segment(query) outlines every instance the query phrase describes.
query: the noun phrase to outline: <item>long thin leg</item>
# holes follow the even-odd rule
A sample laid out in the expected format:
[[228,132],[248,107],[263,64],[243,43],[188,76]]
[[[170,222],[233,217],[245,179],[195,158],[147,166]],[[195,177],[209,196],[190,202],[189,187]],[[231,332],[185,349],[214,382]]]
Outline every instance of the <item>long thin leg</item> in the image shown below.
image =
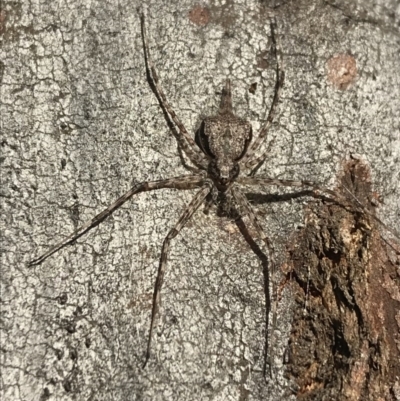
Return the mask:
[[260,155],[256,157],[252,160],[250,168],[252,169],[250,174],[248,174],[252,177],[254,176],[265,161],[267,156],[272,148],[274,142],[273,138],[268,144],[267,149]]
[[46,253],[35,259],[30,262],[29,266],[39,265],[40,264],[49,257],[64,247],[70,244],[90,230],[98,225],[134,195],[143,192],[164,188],[191,189],[201,186],[204,181],[204,177],[197,175],[188,175],[164,180],[140,183],[136,185],[118,199],[104,210],[75,231],[65,239],[49,249]]
[[276,179],[268,177],[258,176],[260,177],[238,177],[237,182],[242,185],[252,185],[250,186],[259,185],[271,185],[293,187],[310,187],[313,191],[318,192],[323,192],[333,196],[337,196],[337,193],[314,182],[305,180],[296,180]]
[[173,238],[175,238],[194,213],[201,205],[211,190],[212,186],[212,182],[204,181],[205,185],[195,196],[183,213],[174,227],[169,232],[163,243],[160,260],[153,296],[153,301],[151,321],[146,356],[143,368],[145,367],[150,357],[150,352],[153,333],[155,318],[158,312],[158,308],[160,300],[160,293],[163,282],[166,264],[169,250],[170,242]]
[[[270,24],[271,28],[272,46],[276,61],[277,61],[276,68],[276,77],[275,90],[273,99],[266,122],[264,124],[260,130],[257,138],[250,146],[247,153],[240,163],[245,168],[250,169],[256,166],[260,161],[260,157],[254,157],[256,152],[266,137],[273,120],[276,113],[276,108],[280,97],[280,93],[284,83],[285,72],[284,71],[280,48],[279,41],[275,36],[276,26],[276,21],[274,17]],[[267,152],[263,152],[263,157],[266,157]],[[276,54],[279,53],[279,58]]]
[[344,189],[354,201],[350,202],[348,198],[336,191],[331,190],[314,182],[303,180],[293,180],[275,179],[267,177],[263,177],[240,177],[237,179],[237,183],[243,185],[270,185],[294,187],[310,187],[314,195],[320,195],[320,193],[324,193],[330,195],[332,199],[338,202],[344,206],[352,208],[353,210],[357,208],[376,221],[389,232],[393,234],[396,238],[400,238],[399,233],[385,224],[373,213],[364,206],[344,185],[341,185]]
[[167,99],[159,82],[159,79],[153,62],[150,55],[146,33],[145,28],[145,18],[143,13],[140,14],[141,25],[141,29],[143,44],[146,70],[149,81],[154,84],[154,90],[162,108],[166,111],[178,128],[177,135],[179,144],[192,162],[196,165],[202,166],[205,170],[208,164],[206,157],[199,149],[193,138],[188,133],[183,124],[177,116]]
[[[251,223],[266,246],[268,251],[269,257],[272,288],[272,321],[271,340],[266,351],[268,354],[268,359],[267,357],[271,378],[272,375],[274,352],[275,333],[277,317],[276,316],[278,296],[277,298],[276,273],[276,262],[274,250],[271,242],[265,233],[256,216],[249,202],[246,197],[236,185],[231,190],[235,201],[239,207],[239,214],[248,216],[251,222]],[[266,370],[264,365],[264,374]]]

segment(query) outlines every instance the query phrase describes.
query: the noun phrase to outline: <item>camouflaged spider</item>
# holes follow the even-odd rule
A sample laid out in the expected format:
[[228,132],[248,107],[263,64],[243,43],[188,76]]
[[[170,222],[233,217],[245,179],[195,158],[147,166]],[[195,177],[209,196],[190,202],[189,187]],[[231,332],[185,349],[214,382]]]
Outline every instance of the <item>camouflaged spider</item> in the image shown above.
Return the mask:
[[[190,135],[171,107],[162,89],[153,63],[150,57],[144,23],[144,16],[141,14],[141,29],[147,76],[150,84],[158,99],[163,110],[173,122],[179,146],[196,168],[190,167],[193,174],[163,180],[140,183],[136,185],[96,216],[41,256],[31,261],[30,265],[38,265],[65,246],[70,244],[103,221],[133,196],[142,192],[165,188],[186,189],[200,188],[175,225],[169,232],[163,243],[153,297],[153,302],[145,365],[149,359],[155,320],[157,313],[171,239],[172,241],[202,204],[215,203],[227,213],[237,218],[247,216],[260,238],[264,241],[269,253],[269,270],[272,278],[276,269],[273,247],[258,220],[240,186],[264,186],[268,185],[300,187],[306,187],[313,193],[323,192],[335,197],[335,193],[312,182],[276,179],[262,176],[241,176],[241,172],[250,172],[266,158],[269,149],[257,155],[257,151],[266,138],[268,130],[273,120],[284,81],[284,71],[278,43],[275,36],[276,26],[275,19],[270,22],[272,45],[272,51],[276,60],[276,81],[273,99],[268,117],[253,141],[251,124],[233,114],[231,95],[231,84],[229,78],[225,83],[219,110],[216,116],[205,118],[200,128],[198,144]],[[271,366],[273,344],[270,344],[269,357]],[[276,320],[276,308],[273,308],[274,321]],[[275,288],[273,284],[273,292],[276,300]]]

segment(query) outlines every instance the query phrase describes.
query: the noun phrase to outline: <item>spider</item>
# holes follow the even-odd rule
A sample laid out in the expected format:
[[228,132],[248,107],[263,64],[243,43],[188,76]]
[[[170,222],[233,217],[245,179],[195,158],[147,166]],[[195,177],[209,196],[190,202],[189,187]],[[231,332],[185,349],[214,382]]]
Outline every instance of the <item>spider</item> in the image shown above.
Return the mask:
[[[154,290],[150,325],[144,367],[149,360],[156,315],[159,307],[161,290],[165,273],[171,240],[175,238],[197,210],[204,204],[208,207],[213,204],[237,219],[247,216],[260,238],[265,243],[269,256],[269,271],[273,278],[276,268],[274,252],[271,242],[259,222],[248,199],[242,191],[241,186],[264,186],[268,185],[298,187],[307,187],[312,194],[326,193],[337,199],[334,192],[313,182],[278,179],[262,176],[254,176],[254,172],[264,161],[270,149],[271,141],[267,150],[257,155],[257,151],[266,138],[268,130],[274,118],[285,76],[279,44],[275,35],[276,22],[273,18],[270,23],[273,54],[276,60],[276,80],[273,98],[267,119],[253,140],[251,123],[236,116],[233,111],[232,104],[231,82],[228,78],[223,89],[219,111],[215,116],[205,118],[200,126],[197,142],[192,138],[168,101],[161,87],[155,67],[150,56],[148,42],[145,30],[145,15],[140,13],[141,29],[145,64],[148,81],[158,100],[163,111],[176,127],[174,131],[179,147],[186,155],[195,167],[189,167],[193,174],[156,181],[143,182],[135,185],[118,199],[59,243],[52,247],[45,253],[30,262],[29,266],[38,265],[67,245],[74,243],[77,239],[98,225],[131,198],[138,193],[166,188],[184,190],[198,188],[198,192],[183,212],[178,221],[168,233],[163,243]],[[272,345],[270,345],[269,356],[270,368],[272,357]],[[274,323],[276,320],[276,306],[272,309]],[[273,293],[276,301],[276,291],[273,283]],[[241,175],[247,171],[248,175]]]

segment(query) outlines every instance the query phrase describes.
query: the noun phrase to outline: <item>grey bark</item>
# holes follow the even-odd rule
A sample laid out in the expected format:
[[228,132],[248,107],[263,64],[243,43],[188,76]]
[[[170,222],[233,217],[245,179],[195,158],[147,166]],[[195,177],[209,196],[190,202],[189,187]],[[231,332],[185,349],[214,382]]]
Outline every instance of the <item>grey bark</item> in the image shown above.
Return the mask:
[[[279,307],[275,363],[278,376],[266,383],[262,373],[266,329],[262,265],[232,221],[199,212],[173,243],[162,293],[162,306],[149,367],[141,369],[145,354],[154,281],[163,239],[193,194],[168,190],[140,195],[81,240],[34,269],[27,269],[27,262],[100,211],[137,182],[185,174],[173,136],[169,132],[159,106],[146,81],[137,7],[139,2],[71,1],[3,2],[1,13],[1,63],[2,201],[1,342],[2,398],[9,400],[207,400],[276,400],[292,398],[293,382],[285,380],[283,361],[291,327],[291,292],[285,287]],[[359,154],[370,164],[374,189],[385,199],[378,213],[387,225],[399,230],[400,165],[400,53],[399,14],[397,2],[353,2],[295,1],[275,5],[287,79],[270,138],[277,137],[269,157],[260,172],[271,177],[314,180],[332,186],[343,159],[351,152]],[[204,26],[189,18],[194,2],[147,2],[147,25],[151,50],[162,84],[175,110],[190,131],[196,131],[202,116],[214,114],[219,104],[219,92],[228,75],[234,86],[234,107],[238,115],[251,121],[256,132],[272,99],[275,75],[269,59],[269,3],[253,1],[208,3],[210,19]],[[295,227],[303,222],[303,200],[256,205],[265,230],[272,237],[280,264],[284,264],[286,244]],[[357,73],[340,89],[328,79],[328,60],[345,53],[357,62]],[[276,188],[265,188],[263,193],[278,192]]]

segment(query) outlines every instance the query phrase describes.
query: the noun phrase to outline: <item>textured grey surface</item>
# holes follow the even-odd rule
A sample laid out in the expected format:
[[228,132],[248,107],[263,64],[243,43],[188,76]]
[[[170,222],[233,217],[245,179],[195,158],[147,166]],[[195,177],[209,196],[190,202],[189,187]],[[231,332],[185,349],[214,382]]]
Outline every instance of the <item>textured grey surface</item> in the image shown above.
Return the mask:
[[[152,292],[163,238],[192,196],[191,191],[179,192],[171,190],[141,194],[73,246],[67,247],[42,265],[28,270],[27,262],[107,206],[136,182],[184,174],[174,139],[168,130],[158,104],[146,81],[137,12],[134,1],[5,2],[1,14],[3,23],[1,56],[2,204],[2,261],[1,392],[4,400],[207,400],[280,400],[288,387],[281,376],[266,384],[262,375],[265,327],[262,265],[231,221],[200,212],[174,241],[162,294],[162,308],[149,367],[142,369],[149,325]],[[399,11],[395,1],[385,5],[364,1],[350,8],[346,2],[303,1],[284,4],[276,9],[287,76],[277,118],[269,136],[277,139],[262,172],[273,177],[315,180],[332,186],[341,160],[351,152],[359,153],[370,163],[375,188],[386,200],[379,216],[390,226],[399,230],[400,131],[400,54]],[[190,132],[194,132],[203,116],[215,113],[219,100],[218,94],[227,75],[234,84],[234,108],[240,116],[249,119],[257,130],[273,95],[274,70],[257,68],[257,55],[269,49],[266,2],[209,2],[211,22],[202,28],[189,21],[188,14],[194,2],[148,2],[147,28],[151,51],[167,96]],[[270,234],[282,263],[288,234],[302,221],[302,203],[298,200],[257,206],[264,228]],[[343,91],[334,88],[327,80],[326,60],[342,52],[354,56],[359,70],[353,86]],[[290,294],[284,293],[280,308],[276,364],[279,369],[290,323]],[[254,95],[247,91],[253,82],[259,83]]]

